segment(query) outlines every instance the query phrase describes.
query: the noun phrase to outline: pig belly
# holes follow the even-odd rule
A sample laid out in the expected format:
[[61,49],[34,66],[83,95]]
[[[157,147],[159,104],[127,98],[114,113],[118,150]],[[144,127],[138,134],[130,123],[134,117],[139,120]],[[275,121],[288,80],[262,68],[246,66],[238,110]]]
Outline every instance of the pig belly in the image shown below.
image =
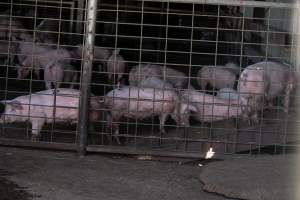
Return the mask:
[[64,122],[73,123],[77,123],[78,115],[78,109],[68,109],[70,108],[62,109],[56,108],[55,113],[55,119],[53,119],[54,114],[54,110],[53,112],[46,112],[46,122],[49,123],[53,123],[53,121],[58,122]]

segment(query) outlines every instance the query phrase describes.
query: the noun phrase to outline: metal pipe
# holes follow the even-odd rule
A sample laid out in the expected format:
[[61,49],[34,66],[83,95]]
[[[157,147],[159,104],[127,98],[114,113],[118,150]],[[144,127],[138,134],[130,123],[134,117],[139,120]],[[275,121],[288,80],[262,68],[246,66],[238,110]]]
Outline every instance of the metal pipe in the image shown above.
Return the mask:
[[82,77],[81,82],[81,86],[80,90],[81,90],[80,100],[79,123],[79,133],[80,131],[79,138],[79,155],[84,156],[86,151],[86,147],[88,130],[88,116],[90,97],[90,87],[92,71],[94,44],[95,37],[96,17],[97,6],[98,0],[88,0],[87,12],[86,16],[85,39],[83,49],[84,49],[83,56]]
[[273,8],[298,8],[300,4],[296,3],[290,3],[272,2],[254,1],[246,0],[240,1],[242,0],[137,0],[139,1],[143,1],[160,2],[179,3],[189,3],[204,4],[217,5],[236,6],[243,6],[254,7]]

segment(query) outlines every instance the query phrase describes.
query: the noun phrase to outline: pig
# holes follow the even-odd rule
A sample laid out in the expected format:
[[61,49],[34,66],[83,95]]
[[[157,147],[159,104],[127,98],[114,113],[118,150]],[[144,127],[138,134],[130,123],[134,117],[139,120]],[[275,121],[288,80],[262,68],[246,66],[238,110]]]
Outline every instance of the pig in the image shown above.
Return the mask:
[[179,98],[177,93],[174,91],[149,88],[127,87],[128,86],[116,89],[115,89],[107,93],[104,97],[104,106],[108,111],[108,118],[107,122],[108,127],[112,127],[116,136],[119,134],[119,122],[122,117],[132,118],[137,119],[143,119],[148,118],[152,116],[159,116],[160,124],[160,129],[161,133],[165,133],[164,125],[167,118],[169,116],[173,113],[177,114],[176,110]]
[[234,63],[227,63],[226,65],[222,66],[205,66],[201,68],[198,72],[197,77],[197,81],[202,90],[205,90],[207,85],[209,84],[212,88],[217,89],[225,88],[229,88],[233,89],[235,84],[235,82],[239,73],[239,69],[237,65]]
[[272,101],[277,97],[283,96],[283,108],[284,112],[288,112],[289,104],[290,94],[294,89],[296,85],[296,77],[294,72],[290,70],[289,66],[278,62],[272,61],[264,61],[249,66],[244,69],[240,76],[238,84],[238,91],[240,95],[252,102],[252,106],[257,109],[261,109],[265,103],[272,105]]
[[40,69],[44,69],[50,62],[57,61],[62,62],[60,63],[70,64],[71,60],[70,61],[71,56],[68,50],[61,48],[63,49],[47,49],[46,51],[34,56],[34,57],[29,56],[22,62],[20,66],[18,66],[18,79],[21,79],[26,77],[32,69],[33,69],[37,78],[40,79],[39,72]]
[[[4,111],[1,115],[0,120],[1,123],[5,123],[24,122],[28,121],[32,124],[31,140],[35,141],[39,140],[41,131],[45,123],[61,122],[62,123],[70,123],[72,124],[77,123],[78,119],[79,103],[80,91],[73,89],[60,88],[58,89],[45,90],[28,95],[20,96],[14,99],[1,101],[1,102],[5,107]],[[91,96],[90,107],[89,118],[91,122],[99,120],[100,116],[99,110],[101,106],[101,103],[99,103],[99,98],[93,95]]]
[[52,89],[52,83],[54,86],[54,88],[59,88],[60,86],[63,82],[70,83],[70,88],[74,88],[74,84],[77,80],[77,73],[75,67],[70,64],[66,64],[58,62],[51,62],[45,67],[44,72],[44,78],[47,90],[48,89]]
[[[94,49],[94,61],[95,63],[99,63],[98,67],[99,71],[103,71],[107,72],[109,81],[115,83],[115,76],[117,77],[116,80],[118,82],[120,81],[122,77],[126,67],[126,63],[123,57],[119,54],[120,50],[119,49],[111,50],[106,48],[95,46]],[[82,59],[83,46],[81,45],[72,51],[72,57],[76,59]]]
[[164,79],[168,82],[174,86],[172,87],[179,89],[183,89],[187,84],[187,78],[184,73],[168,67],[163,67],[158,65],[144,64],[139,64],[141,65],[137,65],[132,68],[129,74],[129,82],[131,86],[139,86],[141,82],[149,77],[157,77],[163,79]]
[[21,64],[25,59],[29,57],[32,59],[32,56],[35,56],[39,54],[44,53],[51,50],[52,49],[47,46],[43,45],[39,45],[32,42],[22,41],[18,41],[18,56],[17,54],[18,62]]
[[148,88],[163,89],[173,89],[173,88],[172,84],[171,84],[166,81],[165,82],[161,79],[157,77],[149,77],[145,79],[141,82],[140,87]]
[[[114,83],[117,82],[119,83],[122,77],[126,67],[126,64],[124,59],[119,53],[119,51],[121,50],[117,49],[113,51],[112,51],[111,55],[107,58],[106,68],[108,75],[109,82],[110,81]],[[117,77],[115,80],[115,76]]]
[[189,121],[189,117],[193,111],[193,116],[197,121],[204,122],[210,122],[239,117],[240,116],[244,117],[248,117],[249,113],[253,111],[248,108],[249,107],[244,106],[246,99],[230,100],[222,99],[218,97],[193,90],[191,90],[182,92],[180,96],[181,100],[178,110],[178,118],[177,124],[180,124],[180,126],[190,126]]

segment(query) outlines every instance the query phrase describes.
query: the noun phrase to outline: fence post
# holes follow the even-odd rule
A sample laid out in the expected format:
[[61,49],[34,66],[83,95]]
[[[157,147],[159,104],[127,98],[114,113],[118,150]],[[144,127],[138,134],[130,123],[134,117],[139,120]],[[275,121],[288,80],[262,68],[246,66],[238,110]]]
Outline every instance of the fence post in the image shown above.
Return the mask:
[[94,44],[95,34],[96,18],[97,6],[98,0],[88,0],[88,3],[86,13],[86,20],[85,33],[84,37],[85,37],[83,49],[83,58],[82,62],[83,62],[81,73],[80,101],[79,118],[79,148],[78,150],[79,156],[84,156],[86,151],[87,140],[88,128],[88,124],[90,95],[90,86],[92,73]]

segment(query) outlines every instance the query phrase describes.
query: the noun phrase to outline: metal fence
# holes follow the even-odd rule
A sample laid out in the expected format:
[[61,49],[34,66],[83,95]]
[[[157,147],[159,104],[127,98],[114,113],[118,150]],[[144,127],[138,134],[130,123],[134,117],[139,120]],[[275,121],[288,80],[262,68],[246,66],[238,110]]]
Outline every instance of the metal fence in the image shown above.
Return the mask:
[[247,1],[223,1],[217,0],[195,1],[106,1],[88,0],[53,1],[14,0],[0,3],[0,47],[1,69],[0,73],[1,119],[0,144],[6,145],[71,150],[78,150],[82,156],[86,152],[99,152],[129,154],[145,154],[162,156],[201,157],[212,147],[218,155],[230,155],[240,153],[284,153],[297,146],[297,78],[296,74],[297,24],[293,19],[297,18],[297,5],[286,3]]

